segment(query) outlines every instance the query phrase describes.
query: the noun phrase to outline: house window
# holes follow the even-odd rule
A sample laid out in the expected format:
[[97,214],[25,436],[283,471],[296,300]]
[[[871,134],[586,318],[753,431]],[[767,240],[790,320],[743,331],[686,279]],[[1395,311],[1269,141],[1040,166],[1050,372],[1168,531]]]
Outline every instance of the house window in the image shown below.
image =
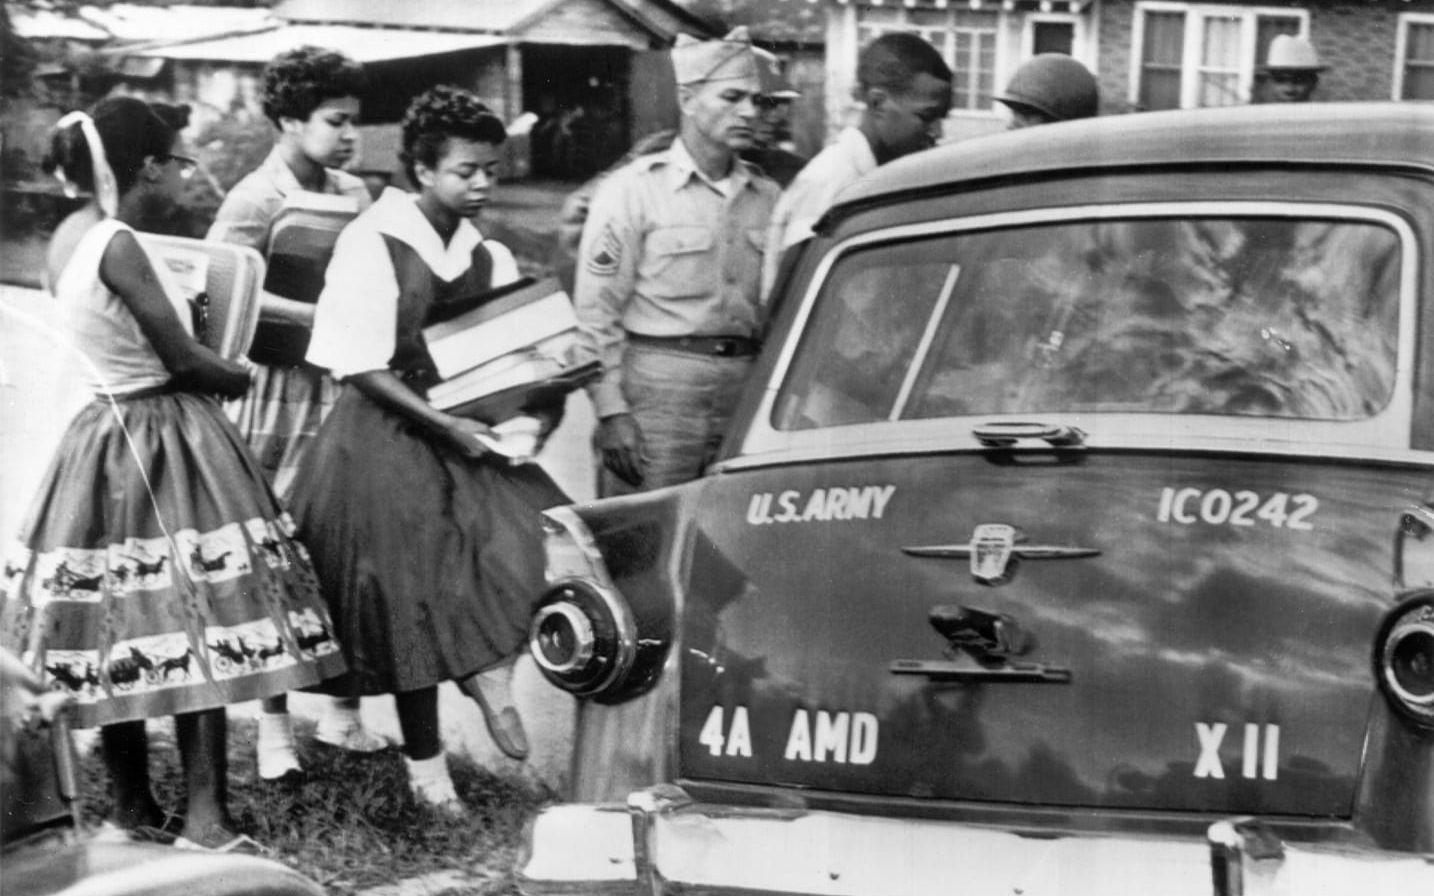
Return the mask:
[[1407,100],[1434,100],[1434,14],[1402,14],[1399,19],[1399,31],[1397,45],[1394,99]]
[[896,31],[910,32],[925,39],[938,49],[953,73],[953,111],[970,110],[986,111],[991,108],[997,64],[997,36],[1001,20],[999,11],[992,11],[895,7],[864,9],[858,29],[858,41],[863,48],[881,34]]
[[1257,73],[1275,36],[1282,34],[1308,36],[1308,12],[1301,10],[1238,7],[1161,2],[1142,2],[1137,5],[1132,101],[1144,110],[1236,105],[1250,101]]
[[1073,21],[1043,21],[1037,20],[1031,22],[1032,40],[1031,55],[1046,53],[1061,53],[1069,55],[1073,53],[1075,34],[1075,26]]

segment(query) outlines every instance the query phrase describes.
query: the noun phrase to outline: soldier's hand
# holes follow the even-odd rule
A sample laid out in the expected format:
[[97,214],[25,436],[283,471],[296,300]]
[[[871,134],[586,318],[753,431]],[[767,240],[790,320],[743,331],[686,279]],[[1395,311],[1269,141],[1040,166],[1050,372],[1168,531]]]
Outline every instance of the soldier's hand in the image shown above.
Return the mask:
[[630,413],[620,413],[602,419],[598,426],[595,441],[605,467],[625,482],[638,487],[643,483],[645,462],[642,435],[638,425]]

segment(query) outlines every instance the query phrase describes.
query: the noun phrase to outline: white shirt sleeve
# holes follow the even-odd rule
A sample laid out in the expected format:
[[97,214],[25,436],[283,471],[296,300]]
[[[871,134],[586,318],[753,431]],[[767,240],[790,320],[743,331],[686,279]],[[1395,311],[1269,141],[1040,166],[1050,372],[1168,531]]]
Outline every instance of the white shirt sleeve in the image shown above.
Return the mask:
[[514,282],[521,278],[515,257],[507,247],[501,243],[485,239],[483,244],[488,251],[493,262],[493,266],[491,278],[491,285],[494,289]]
[[318,300],[307,359],[311,363],[329,369],[336,379],[370,371],[387,369],[396,347],[397,305],[399,288],[388,250],[381,236],[371,229],[349,227],[340,234],[325,276],[325,284]]

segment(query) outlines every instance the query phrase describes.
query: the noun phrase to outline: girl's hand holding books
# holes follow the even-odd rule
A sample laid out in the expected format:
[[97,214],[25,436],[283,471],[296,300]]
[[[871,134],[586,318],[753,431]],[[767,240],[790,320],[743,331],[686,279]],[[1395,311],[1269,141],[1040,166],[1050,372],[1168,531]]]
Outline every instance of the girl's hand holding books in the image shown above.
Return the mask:
[[442,428],[442,434],[449,444],[463,456],[472,459],[480,458],[490,450],[478,436],[491,437],[491,431],[488,426],[480,422],[459,417],[451,416]]

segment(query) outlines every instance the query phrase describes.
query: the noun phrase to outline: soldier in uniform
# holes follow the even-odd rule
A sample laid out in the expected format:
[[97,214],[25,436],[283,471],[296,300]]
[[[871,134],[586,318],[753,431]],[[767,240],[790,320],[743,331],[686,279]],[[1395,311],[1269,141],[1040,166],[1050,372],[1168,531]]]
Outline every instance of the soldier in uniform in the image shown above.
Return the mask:
[[594,439],[600,458],[599,493],[608,496],[696,479],[715,453],[756,354],[763,320],[759,294],[765,231],[780,188],[738,155],[754,143],[761,66],[744,28],[720,40],[701,42],[682,35],[672,51],[681,116],[678,139],[667,150],[642,157],[607,178],[596,193],[580,246],[574,300],[586,343],[602,360],[603,374],[589,389],[599,423]]

